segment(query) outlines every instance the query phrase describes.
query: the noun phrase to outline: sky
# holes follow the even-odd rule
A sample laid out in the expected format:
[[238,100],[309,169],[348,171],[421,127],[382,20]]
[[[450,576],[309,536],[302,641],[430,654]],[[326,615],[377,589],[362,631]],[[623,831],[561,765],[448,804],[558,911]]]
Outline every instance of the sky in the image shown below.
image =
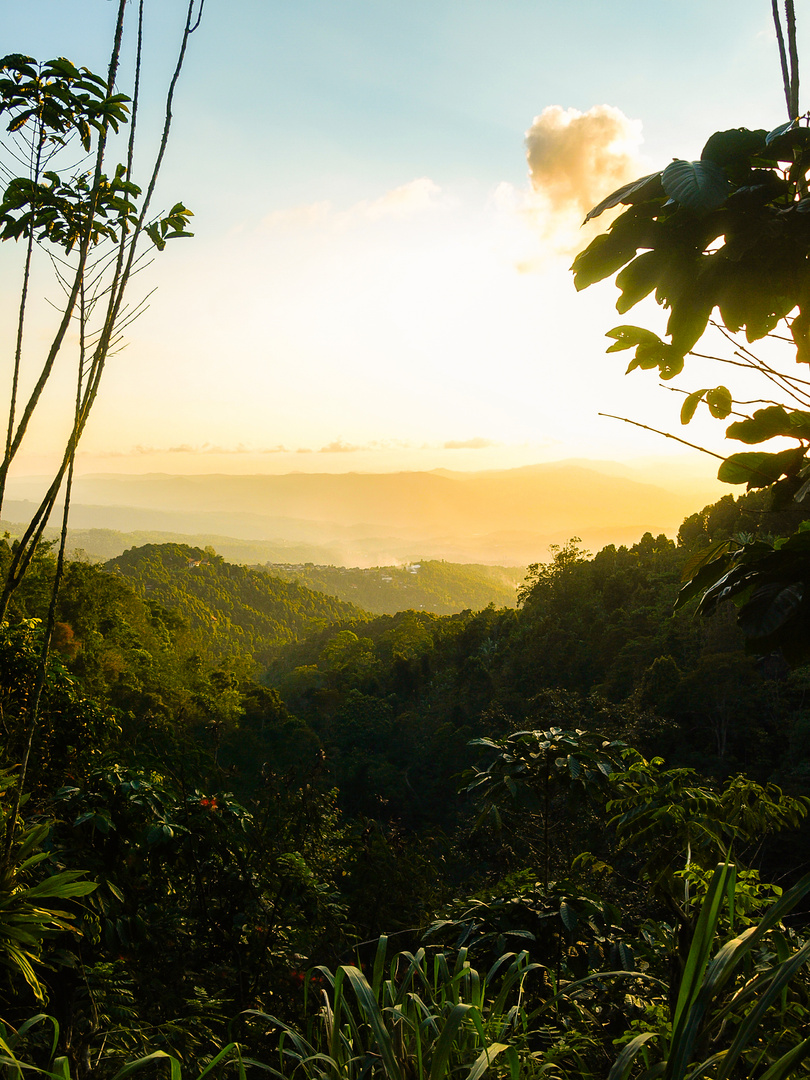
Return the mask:
[[[537,0],[208,0],[178,90],[172,139],[157,195],[163,207],[181,200],[194,211],[194,238],[174,241],[134,280],[133,300],[150,293],[148,310],[127,331],[127,347],[112,358],[78,458],[81,472],[259,472],[502,468],[570,458],[629,460],[685,452],[676,443],[598,413],[631,418],[718,450],[721,430],[706,418],[681,431],[678,398],[646,371],[625,377],[626,354],[605,356],[605,331],[627,320],[661,330],[663,315],[653,304],[620,318],[611,282],[576,294],[569,270],[573,256],[604,226],[604,218],[581,229],[585,211],[619,185],[678,158],[696,158],[711,132],[734,126],[775,128],[786,116],[768,0],[628,1],[619,8],[594,0],[565,5]],[[116,4],[103,0],[0,0],[5,48],[44,59],[61,54],[100,73],[105,70]],[[145,164],[156,132],[185,2],[148,0],[141,152]],[[19,459],[18,471],[43,473],[61,444],[72,398],[70,366],[66,359]],[[31,284],[35,310],[26,341],[28,380],[42,357],[57,291],[44,262]],[[21,252],[9,243],[0,250],[0,335],[11,357]],[[722,381],[688,365],[677,385],[688,390]],[[689,450],[683,463],[710,475],[717,463]]]

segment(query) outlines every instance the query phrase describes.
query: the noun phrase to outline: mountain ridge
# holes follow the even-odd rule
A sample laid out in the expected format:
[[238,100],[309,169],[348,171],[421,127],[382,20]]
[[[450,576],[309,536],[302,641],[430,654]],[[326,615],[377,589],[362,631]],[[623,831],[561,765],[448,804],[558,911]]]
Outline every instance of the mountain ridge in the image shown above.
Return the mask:
[[[476,473],[420,472],[378,473],[291,473],[276,475],[95,474],[76,478],[72,517],[74,528],[111,528],[123,531],[148,530],[191,535],[219,535],[241,540],[297,544],[302,549],[284,561],[328,562],[337,565],[383,565],[421,558],[514,565],[543,560],[549,546],[577,535],[588,548],[635,542],[644,531],[674,535],[684,518],[701,504],[699,497],[576,464],[563,462]],[[6,508],[9,518],[26,516],[19,496],[31,498],[33,480],[14,482]],[[283,561],[271,554],[261,561]]]

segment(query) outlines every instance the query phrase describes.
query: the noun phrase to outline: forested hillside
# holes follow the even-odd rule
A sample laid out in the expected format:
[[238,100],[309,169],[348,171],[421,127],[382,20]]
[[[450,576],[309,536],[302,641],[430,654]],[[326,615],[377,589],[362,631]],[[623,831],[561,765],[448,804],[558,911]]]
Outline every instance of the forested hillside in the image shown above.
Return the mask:
[[524,575],[521,569],[471,564],[466,565],[434,560],[423,560],[404,566],[390,566],[363,568],[268,563],[264,568],[268,574],[290,581],[296,581],[314,590],[343,599],[375,614],[392,614],[407,609],[422,610],[437,614],[450,614],[467,609],[477,610],[492,604],[498,607],[515,607],[516,590]]
[[[745,655],[732,612],[697,621],[689,609],[671,614],[683,570],[710,535],[717,540],[756,512],[761,528],[774,520],[759,498],[727,499],[686,520],[679,543],[647,534],[631,548],[607,547],[591,557],[573,540],[528,569],[516,609],[493,607],[446,616],[414,610],[374,617],[293,584],[228,564],[212,552],[171,544],[134,549],[104,567],[70,562],[59,601],[55,647],[29,778],[28,821],[49,820],[54,852],[44,868],[100,883],[71,913],[85,936],[38,940],[30,981],[70,1039],[73,1062],[106,1042],[109,1065],[161,1048],[186,1061],[210,1055],[226,1041],[226,1019],[254,1007],[297,1022],[304,970],[351,961],[355,943],[397,933],[395,948],[439,947],[448,962],[489,966],[510,945],[570,986],[538,1044],[549,1059],[598,1070],[663,1002],[656,989],[637,984],[632,1009],[605,984],[602,1007],[617,1010],[604,1030],[576,1020],[588,1044],[572,1050],[565,1032],[581,1007],[572,986],[585,974],[637,963],[663,975],[679,953],[664,937],[693,918],[721,849],[732,836],[747,873],[791,880],[810,852],[804,831],[758,849],[761,834],[801,824],[810,757],[807,673]],[[34,662],[54,556],[43,548],[18,591],[1,649],[3,717],[15,716]],[[694,900],[667,913],[673,891],[683,856],[680,814],[700,804],[709,833],[691,834]],[[633,798],[653,807],[663,797],[675,816],[654,852],[631,827]],[[21,1024],[36,1005],[9,952],[5,1017]],[[272,1026],[241,1021],[238,1038],[268,1062],[276,1052]],[[544,810],[531,762],[552,761]],[[751,919],[775,893],[751,878]],[[22,734],[7,722],[6,763],[20,754]],[[728,833],[722,823],[741,798],[747,814]],[[529,1000],[542,1009],[544,976],[540,975]],[[128,1019],[111,1035],[123,993]],[[23,1043],[36,1056],[39,1027]],[[78,950],[67,968],[56,949]],[[627,804],[627,824],[612,808]]]
[[183,620],[187,634],[201,650],[220,657],[229,655],[254,658],[258,664],[266,664],[277,646],[291,641],[305,633],[342,619],[361,618],[363,614],[353,605],[312,591],[308,588],[228,563],[211,548],[204,550],[178,544],[150,544],[124,553],[106,564],[107,571],[126,579],[143,598],[168,608]]

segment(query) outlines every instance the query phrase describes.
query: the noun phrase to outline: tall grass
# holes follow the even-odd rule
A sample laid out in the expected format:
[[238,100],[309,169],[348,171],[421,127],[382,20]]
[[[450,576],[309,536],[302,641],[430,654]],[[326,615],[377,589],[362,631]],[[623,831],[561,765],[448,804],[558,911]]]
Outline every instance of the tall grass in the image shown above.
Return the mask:
[[[54,1017],[41,1013],[30,1018],[16,1030],[0,1023],[0,1076],[5,1080],[29,1080],[33,1077],[45,1080],[73,1080],[69,1057],[56,1054],[60,1031],[59,1025]],[[100,1056],[94,1068],[83,1072],[85,1076],[103,1077],[107,1080],[121,1080],[130,1075],[148,1069],[150,1075],[175,1080],[204,1080],[206,1076],[220,1075],[222,1069],[226,1067],[241,1080],[248,1080],[240,1047],[232,1042],[225,1046],[208,1062],[200,1066],[193,1065],[184,1067],[177,1058],[162,1051],[157,1051],[138,1057],[116,1069],[110,1062],[111,1055]],[[26,1043],[27,1039],[37,1028],[50,1026],[50,1034],[45,1043],[44,1052],[47,1064],[43,1066],[32,1065]]]
[[640,1033],[627,1044],[610,1071],[607,1080],[627,1080],[640,1058],[644,1069],[633,1073],[636,1080],[698,1080],[707,1076],[717,1080],[756,1075],[761,1080],[779,1080],[808,1075],[805,1069],[795,1071],[810,1051],[810,1037],[805,1037],[806,1022],[799,1022],[788,1006],[788,984],[810,959],[810,941],[792,943],[781,921],[810,890],[810,873],[772,904],[757,925],[752,926],[718,947],[717,931],[725,904],[733,910],[736,885],[736,868],[727,862],[717,866],[701,908],[683,974],[669,1032],[649,1031]]
[[423,950],[397,953],[389,963],[386,956],[387,939],[383,937],[379,942],[369,980],[358,966],[342,966],[334,973],[321,966],[314,974],[324,984],[313,992],[311,979],[307,993],[316,1000],[303,1033],[265,1013],[252,1014],[270,1024],[278,1033],[278,1077],[299,1076],[308,1080],[480,1080],[502,1054],[514,1080],[521,1065],[511,1039],[520,1034],[526,978],[540,966],[530,963],[526,953],[504,955],[483,975],[471,966],[464,948],[451,960],[443,953],[429,955]]

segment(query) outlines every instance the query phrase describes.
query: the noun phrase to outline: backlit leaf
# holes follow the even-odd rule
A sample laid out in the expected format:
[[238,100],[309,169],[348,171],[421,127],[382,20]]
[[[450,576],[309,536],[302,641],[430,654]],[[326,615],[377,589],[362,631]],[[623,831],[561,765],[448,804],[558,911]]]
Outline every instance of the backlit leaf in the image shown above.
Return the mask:
[[591,209],[585,218],[585,222],[601,215],[604,211],[622,204],[626,205],[663,196],[663,189],[661,185],[661,172],[656,172],[629,183],[614,192],[595,207]]
[[696,213],[704,213],[716,209],[724,203],[730,191],[729,181],[724,170],[712,161],[701,161],[693,162],[677,160],[668,165],[661,175],[662,184],[667,195],[684,207]]
[[710,161],[722,167],[735,164],[742,159],[748,159],[754,154],[763,149],[769,137],[764,129],[754,130],[743,128],[736,128],[714,133],[708,140],[701,153],[701,161]]
[[621,290],[622,294],[615,306],[622,315],[651,292],[656,287],[662,262],[662,254],[656,251],[647,251],[639,255],[624,268],[616,277],[616,286]]
[[729,390],[724,386],[720,385],[714,389],[707,392],[706,399],[711,415],[715,418],[720,419],[724,419],[730,414],[732,406],[732,398]]
[[597,236],[586,249],[578,254],[571,268],[574,274],[575,288],[580,291],[594,283],[611,276],[636,254],[636,245],[617,243],[612,235],[608,233]]
[[745,452],[732,455],[723,462],[718,471],[718,479],[729,484],[746,484],[749,489],[767,487],[774,483],[783,475],[790,475],[799,468],[804,456],[802,448],[777,453],[755,452]]
[[612,329],[605,334],[606,337],[615,339],[615,343],[606,350],[608,353],[626,350],[641,345],[657,345],[664,348],[665,344],[659,336],[646,329],[629,325],[622,325]]
[[690,393],[685,399],[680,412],[680,420],[683,425],[688,425],[694,415],[699,403],[707,392],[705,388]]
[[782,406],[770,406],[756,411],[751,418],[731,423],[726,431],[727,437],[738,440],[750,445],[762,442],[778,436],[792,435],[789,413]]

